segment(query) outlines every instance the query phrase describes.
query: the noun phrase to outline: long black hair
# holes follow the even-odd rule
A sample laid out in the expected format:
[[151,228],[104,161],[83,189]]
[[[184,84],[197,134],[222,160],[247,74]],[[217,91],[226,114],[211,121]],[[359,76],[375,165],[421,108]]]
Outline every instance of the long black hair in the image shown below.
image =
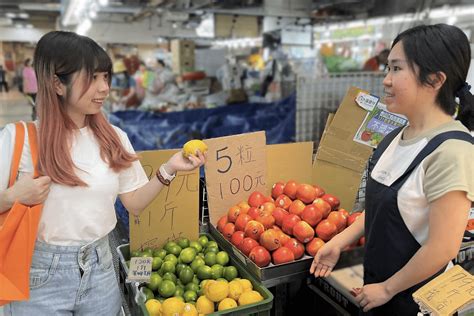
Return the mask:
[[414,71],[415,65],[419,68],[418,81],[422,84],[434,86],[431,74],[437,75],[442,71],[446,76],[446,80],[440,89],[436,98],[436,102],[446,114],[454,115],[456,111],[455,97],[458,97],[460,102],[458,112],[456,119],[461,121],[469,130],[474,130],[474,97],[469,91],[470,86],[466,83],[466,79],[471,59],[471,51],[469,41],[465,33],[457,27],[451,25],[441,24],[434,25],[420,25],[406,30],[398,35],[393,42],[392,47],[400,41],[403,43],[403,48],[410,68]]

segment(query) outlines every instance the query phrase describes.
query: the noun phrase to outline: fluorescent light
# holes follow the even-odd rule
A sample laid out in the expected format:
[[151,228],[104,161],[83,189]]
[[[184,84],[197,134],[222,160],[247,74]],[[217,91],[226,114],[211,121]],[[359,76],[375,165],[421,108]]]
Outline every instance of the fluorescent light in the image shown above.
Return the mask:
[[91,28],[92,24],[91,20],[87,18],[81,23],[80,23],[76,30],[76,33],[80,35],[85,35],[90,28]]
[[108,0],[99,0],[99,5],[103,6],[107,6],[109,2]]
[[22,19],[27,19],[29,18],[29,14],[24,12],[20,13],[19,12],[18,17]]
[[12,19],[17,17],[18,16],[14,13],[10,12],[9,12],[4,15],[8,18],[11,18]]

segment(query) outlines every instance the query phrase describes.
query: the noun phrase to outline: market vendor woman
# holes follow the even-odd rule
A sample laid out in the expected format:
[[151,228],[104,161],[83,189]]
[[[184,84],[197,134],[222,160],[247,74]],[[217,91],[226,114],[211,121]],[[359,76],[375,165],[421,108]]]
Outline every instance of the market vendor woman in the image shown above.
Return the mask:
[[25,205],[43,204],[30,273],[30,297],[28,301],[13,302],[5,306],[5,315],[119,315],[121,307],[121,297],[112,260],[112,255],[108,242],[108,235],[117,222],[114,206],[117,195],[130,213],[138,215],[173,178],[176,172],[193,170],[204,163],[205,157],[200,153],[185,159],[180,151],[159,168],[155,177],[148,179],[125,132],[108,123],[101,109],[109,93],[112,63],[105,51],[91,39],[71,32],[54,31],[46,34],[39,41],[35,50],[34,61],[38,84],[37,105],[39,109],[39,121],[35,122],[38,132],[38,156],[40,177],[33,179],[33,167],[29,142],[25,141],[17,181],[8,189],[9,174],[13,156],[16,130],[14,124],[8,124],[0,134],[0,213],[9,210],[16,200]]
[[[473,138],[470,133],[474,128],[474,96],[469,92],[470,86],[465,82],[471,59],[470,45],[466,36],[458,27],[441,24],[426,26],[416,26],[398,35],[394,41],[388,59],[387,74],[384,80],[385,103],[389,111],[405,115],[409,121],[408,126],[391,133],[383,140],[369,161],[369,174],[366,191],[366,206],[364,214],[353,224],[322,247],[315,257],[310,271],[317,277],[328,276],[337,262],[341,251],[365,234],[366,239],[364,262],[364,287],[357,292],[356,298],[362,310],[370,315],[417,315],[419,309],[412,297],[413,292],[447,269],[459,251],[471,204],[474,199],[474,153]],[[459,100],[459,107],[455,102],[456,96]]]

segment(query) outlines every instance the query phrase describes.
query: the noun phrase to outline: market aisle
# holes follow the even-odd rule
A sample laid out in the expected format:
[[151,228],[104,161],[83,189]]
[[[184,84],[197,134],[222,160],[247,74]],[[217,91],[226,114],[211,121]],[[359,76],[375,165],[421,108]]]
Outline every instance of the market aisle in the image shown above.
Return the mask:
[[26,121],[31,120],[32,109],[27,100],[25,96],[18,91],[11,91],[7,93],[5,92],[0,92],[0,130],[7,124],[21,120]]

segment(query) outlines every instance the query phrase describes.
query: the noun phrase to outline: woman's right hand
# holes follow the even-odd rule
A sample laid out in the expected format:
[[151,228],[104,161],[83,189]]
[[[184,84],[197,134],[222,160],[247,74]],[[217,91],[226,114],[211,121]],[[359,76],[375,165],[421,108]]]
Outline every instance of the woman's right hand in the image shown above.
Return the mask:
[[21,176],[17,182],[13,185],[12,190],[12,196],[14,200],[22,204],[27,205],[35,205],[43,203],[46,199],[50,190],[51,178],[47,176],[41,176],[37,178],[33,179],[33,175],[30,173]]
[[325,277],[329,276],[332,270],[338,261],[341,253],[341,248],[335,243],[330,241],[322,246],[316,254],[313,261],[310,269],[310,273],[317,277]]

